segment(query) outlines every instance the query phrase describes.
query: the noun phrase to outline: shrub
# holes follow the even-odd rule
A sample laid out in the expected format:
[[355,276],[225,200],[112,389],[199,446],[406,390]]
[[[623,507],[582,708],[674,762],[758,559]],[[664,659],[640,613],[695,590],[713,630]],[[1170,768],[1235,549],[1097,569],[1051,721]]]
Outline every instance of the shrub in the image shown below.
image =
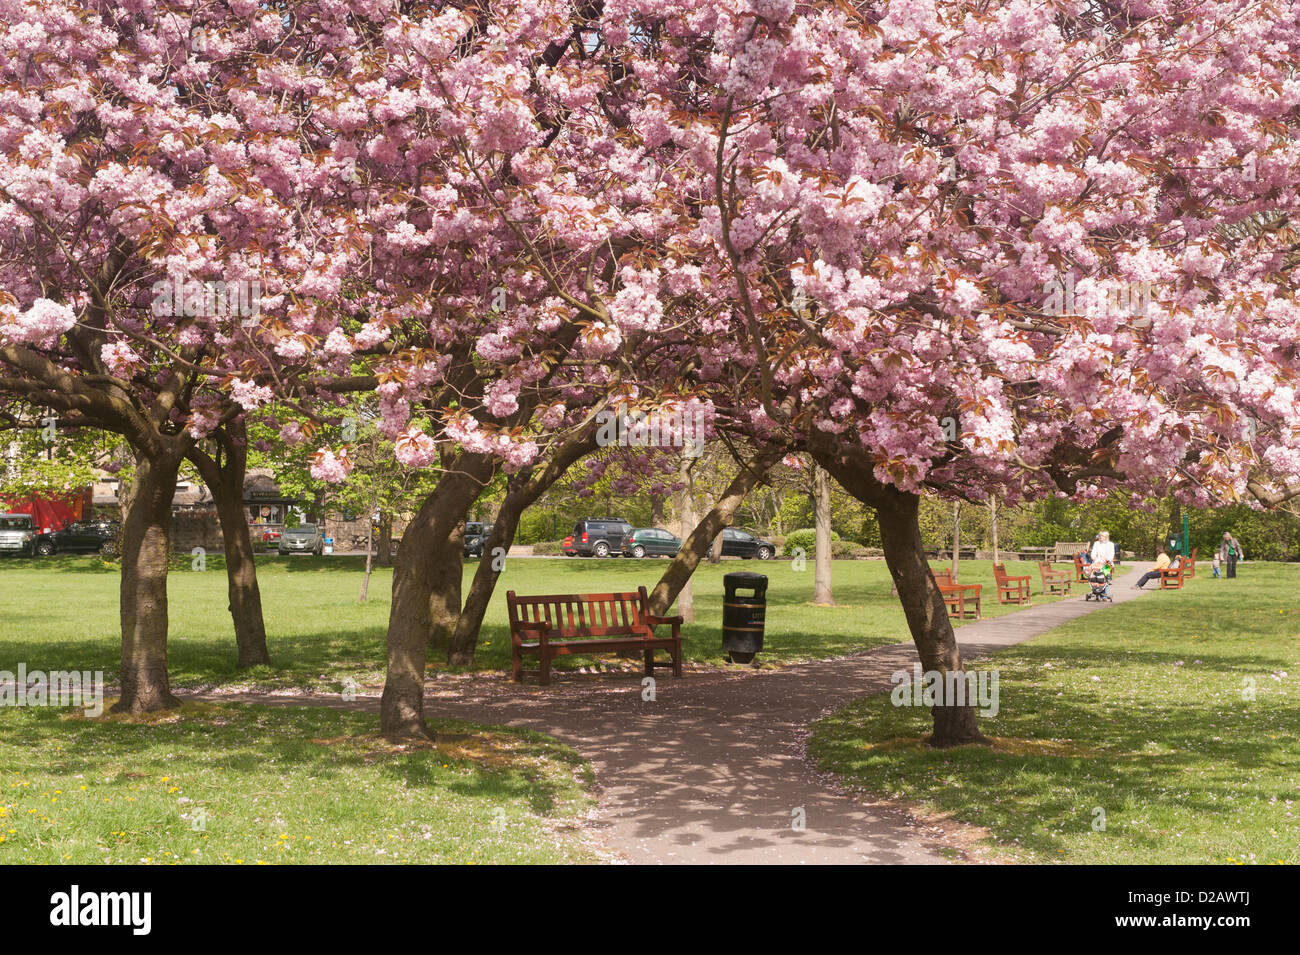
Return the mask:
[[866,546],[853,541],[840,540],[832,542],[832,558],[837,559],[861,559],[869,556],[869,550]]
[[562,541],[539,541],[532,544],[533,554],[541,556],[561,556],[563,552],[562,549]]
[[[815,545],[816,533],[814,528],[804,528],[792,532],[786,536],[782,551],[784,555],[792,555],[796,549],[802,549],[806,555],[812,555]],[[831,535],[832,543],[840,540],[838,533],[832,531]]]

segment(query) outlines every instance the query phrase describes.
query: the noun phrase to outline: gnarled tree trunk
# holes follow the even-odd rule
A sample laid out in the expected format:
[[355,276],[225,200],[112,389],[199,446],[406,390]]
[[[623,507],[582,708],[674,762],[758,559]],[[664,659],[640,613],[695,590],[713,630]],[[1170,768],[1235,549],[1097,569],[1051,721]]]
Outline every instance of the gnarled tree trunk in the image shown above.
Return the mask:
[[[829,443],[832,439],[818,435],[809,441],[809,449],[842,487],[863,503],[875,509],[887,563],[924,670],[941,675],[940,688],[948,687],[950,672],[956,680],[965,680],[960,651],[943,599],[926,560],[919,523],[919,497],[877,482],[869,462],[846,456],[841,449]],[[987,741],[978,728],[975,709],[968,694],[962,706],[940,693],[932,710],[934,730],[928,744],[940,748]]]
[[542,496],[576,461],[598,448],[595,431],[589,434],[573,436],[556,450],[544,467],[517,475],[510,483],[499,511],[493,521],[491,533],[484,542],[482,554],[452,636],[447,662],[452,665],[472,665],[482,622],[498,579],[504,568],[503,558],[514,541],[522,511]]
[[650,595],[649,600],[650,614],[664,615],[722,531],[732,523],[735,513],[748,493],[761,482],[785,452],[779,446],[766,446],[755,454],[741,469],[712,508],[689,535]]
[[254,550],[243,499],[246,470],[246,436],[242,419],[228,423],[215,437],[221,450],[218,460],[196,448],[187,456],[198,469],[203,480],[213,495],[222,532],[228,588],[228,606],[234,628],[237,651],[237,667],[241,669],[270,663]]
[[495,464],[484,456],[466,456],[446,462],[446,472],[405,530],[393,575],[393,588],[387,637],[388,651],[387,675],[381,702],[381,731],[388,736],[426,737],[430,735],[422,715],[425,669],[430,651],[446,652],[460,612],[463,557],[463,519],[467,509],[472,505],[493,473]]
[[181,702],[171,693],[167,665],[168,604],[167,582],[172,516],[171,510],[181,457],[150,457],[138,452],[122,530],[122,571],[120,591],[120,614],[122,646],[119,701],[112,707],[112,712],[141,713],[176,707]]

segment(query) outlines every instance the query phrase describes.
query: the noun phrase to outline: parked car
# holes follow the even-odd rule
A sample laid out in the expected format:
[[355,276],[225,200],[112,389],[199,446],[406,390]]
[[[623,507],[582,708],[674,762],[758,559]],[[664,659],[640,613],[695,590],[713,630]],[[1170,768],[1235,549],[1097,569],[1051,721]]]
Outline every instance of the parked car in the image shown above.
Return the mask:
[[577,551],[574,542],[574,538],[571,533],[562,540],[562,552],[564,556],[577,556]]
[[294,553],[309,553],[318,557],[323,553],[324,543],[320,528],[313,524],[303,524],[283,531],[278,544],[277,550],[280,555],[286,555]]
[[486,540],[493,530],[493,524],[477,522],[466,522],[463,549],[463,556],[482,558]]
[[666,531],[655,528],[635,528],[623,538],[622,551],[624,556],[639,558],[649,556],[675,556],[680,549],[682,542],[680,538]]
[[34,556],[36,535],[32,517],[26,514],[7,514],[0,514],[0,553],[17,554],[28,557]]
[[729,528],[723,531],[722,540],[722,555],[739,557],[746,559],[756,558],[762,560],[772,559],[776,553],[776,545],[760,538],[743,530]]
[[36,554],[47,556],[57,553],[100,553],[110,556],[117,554],[120,525],[115,521],[77,521],[60,530],[37,535],[35,545]]
[[281,531],[272,529],[261,532],[261,539],[263,548],[267,550],[277,547],[282,536]]
[[572,536],[572,545],[575,553],[585,556],[606,557],[612,555],[621,555],[623,540],[633,530],[632,526],[621,518],[586,518],[576,522]]

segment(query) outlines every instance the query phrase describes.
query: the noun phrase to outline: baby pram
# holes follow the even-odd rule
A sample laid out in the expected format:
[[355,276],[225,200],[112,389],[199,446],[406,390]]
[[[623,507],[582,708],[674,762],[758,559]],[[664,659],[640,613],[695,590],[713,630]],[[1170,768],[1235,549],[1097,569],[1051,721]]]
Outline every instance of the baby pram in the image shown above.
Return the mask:
[[1085,600],[1108,601],[1114,602],[1110,591],[1112,578],[1109,566],[1094,568],[1088,575],[1089,591],[1085,596]]

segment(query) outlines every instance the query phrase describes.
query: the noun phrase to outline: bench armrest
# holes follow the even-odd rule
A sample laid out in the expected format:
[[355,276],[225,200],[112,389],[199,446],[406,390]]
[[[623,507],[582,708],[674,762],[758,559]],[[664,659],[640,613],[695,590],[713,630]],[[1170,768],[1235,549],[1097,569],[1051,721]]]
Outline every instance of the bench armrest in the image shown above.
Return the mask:
[[668,624],[679,626],[684,623],[684,617],[680,616],[660,616],[647,614],[642,618],[648,625],[653,626]]
[[536,633],[540,642],[546,642],[551,632],[555,629],[552,625],[545,622],[530,622],[515,625],[511,629],[511,633],[512,637],[519,637],[526,633]]

